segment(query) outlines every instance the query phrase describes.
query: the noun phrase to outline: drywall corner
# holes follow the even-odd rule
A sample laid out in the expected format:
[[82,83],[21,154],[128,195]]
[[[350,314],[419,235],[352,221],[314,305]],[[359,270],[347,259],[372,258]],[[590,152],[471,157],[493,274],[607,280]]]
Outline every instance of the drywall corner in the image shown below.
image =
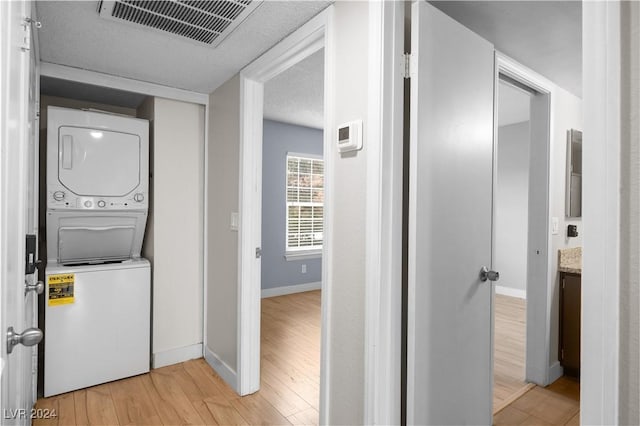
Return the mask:
[[208,208],[208,233],[205,237],[208,248],[207,264],[208,274],[206,307],[207,311],[207,332],[205,353],[213,353],[222,365],[231,372],[237,370],[238,299],[238,232],[230,229],[230,218],[232,213],[238,212],[239,202],[240,108],[240,80],[237,74],[211,94],[209,100],[209,109],[208,174],[206,201]]

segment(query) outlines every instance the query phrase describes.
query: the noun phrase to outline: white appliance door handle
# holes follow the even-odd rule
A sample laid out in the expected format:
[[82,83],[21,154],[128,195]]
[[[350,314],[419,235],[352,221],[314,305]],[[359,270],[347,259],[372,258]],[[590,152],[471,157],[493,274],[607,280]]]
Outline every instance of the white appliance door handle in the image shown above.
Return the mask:
[[73,139],[71,135],[63,135],[62,140],[62,169],[72,169],[73,143]]
[[121,226],[89,226],[85,227],[81,226],[65,227],[60,227],[60,231],[66,230],[97,231],[101,231],[120,230],[124,229],[125,230],[132,229],[136,228],[134,226],[125,225]]

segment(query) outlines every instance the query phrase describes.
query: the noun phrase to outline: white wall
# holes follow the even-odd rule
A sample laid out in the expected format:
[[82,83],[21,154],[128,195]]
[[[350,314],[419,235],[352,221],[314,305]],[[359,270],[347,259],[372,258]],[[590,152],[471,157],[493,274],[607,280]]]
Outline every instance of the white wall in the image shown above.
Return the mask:
[[158,367],[201,356],[203,335],[203,198],[204,106],[161,98],[152,98],[140,108],[140,115],[152,114],[152,139],[150,156],[152,171],[150,212],[143,254],[152,260],[153,313],[152,320],[152,341],[153,367]]
[[528,216],[529,154],[530,137],[529,130],[529,121],[499,127],[498,132],[498,152],[495,225],[496,229],[495,234],[495,266],[500,273],[499,287],[504,287],[515,290],[510,295],[526,296],[527,266]]
[[236,75],[210,95],[208,162],[208,191],[207,195],[208,209],[208,257],[206,261],[208,265],[207,300],[207,341],[206,356],[211,363],[214,359],[219,372],[227,370],[228,375],[223,377],[228,381],[234,381],[229,375],[235,375],[237,360],[237,342],[238,324],[237,319],[238,297],[238,232],[230,229],[231,212],[238,212],[239,182],[240,94],[240,78]]
[[[366,131],[363,138],[363,149],[355,155],[336,156],[332,191],[334,204],[328,212],[332,217],[334,225],[334,241],[330,243],[329,254],[333,267],[328,278],[330,319],[327,334],[330,340],[328,357],[330,362],[328,382],[328,424],[361,424],[364,420],[364,356],[365,247],[366,235],[365,231],[366,201],[365,193],[366,175],[367,136]],[[334,14],[333,57],[326,62],[334,67],[335,83],[332,94],[329,98],[334,100],[334,122],[330,123],[329,132],[335,132],[338,124],[357,119],[363,119],[366,129],[368,104],[368,4],[364,2],[336,2]]]

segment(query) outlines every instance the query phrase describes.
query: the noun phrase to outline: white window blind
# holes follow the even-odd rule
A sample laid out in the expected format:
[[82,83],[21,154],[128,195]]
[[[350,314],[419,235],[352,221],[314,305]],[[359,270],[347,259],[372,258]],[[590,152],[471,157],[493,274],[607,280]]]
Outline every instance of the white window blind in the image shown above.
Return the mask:
[[322,249],[323,239],[323,213],[324,191],[324,163],[322,159],[314,158],[296,154],[288,154],[286,179],[287,187],[286,203],[287,207],[286,222],[286,252],[297,252]]

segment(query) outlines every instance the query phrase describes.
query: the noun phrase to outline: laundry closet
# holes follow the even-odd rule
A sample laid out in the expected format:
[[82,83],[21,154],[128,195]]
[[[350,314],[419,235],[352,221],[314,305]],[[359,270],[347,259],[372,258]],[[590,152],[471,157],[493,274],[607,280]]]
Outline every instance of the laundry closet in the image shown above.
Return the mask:
[[149,96],[66,80],[45,77],[41,79],[39,171],[40,258],[46,263],[39,277],[46,285],[39,307],[39,327],[45,331],[45,339],[39,350],[39,395],[50,396],[139,374],[176,361],[202,356],[202,249],[204,166],[204,105]]

